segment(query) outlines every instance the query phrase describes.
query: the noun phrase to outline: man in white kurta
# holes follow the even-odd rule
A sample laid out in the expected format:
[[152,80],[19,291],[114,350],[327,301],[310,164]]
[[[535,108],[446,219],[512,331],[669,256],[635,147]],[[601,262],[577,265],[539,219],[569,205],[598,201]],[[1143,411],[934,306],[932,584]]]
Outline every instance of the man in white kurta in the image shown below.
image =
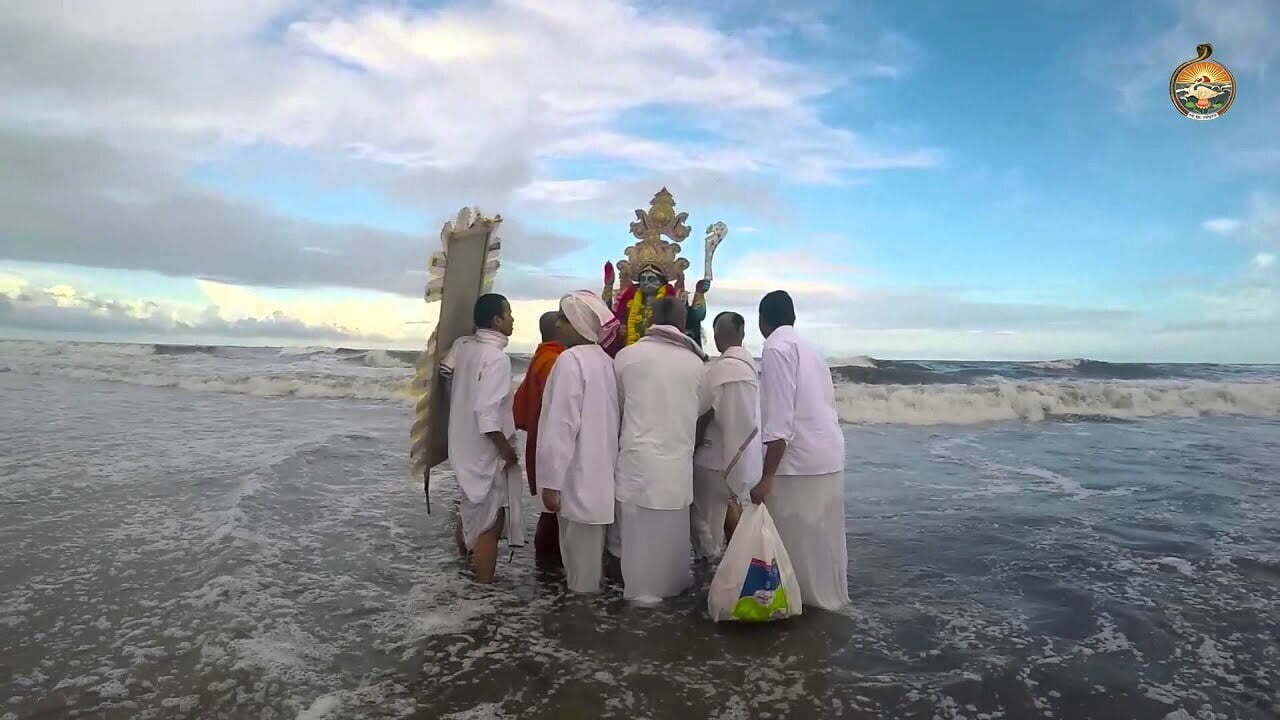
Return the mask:
[[476,580],[483,583],[491,582],[496,568],[497,542],[504,532],[513,546],[523,545],[523,527],[520,515],[521,483],[513,444],[515,431],[512,409],[512,376],[510,359],[504,351],[514,325],[509,304],[502,296],[489,294],[477,299],[474,317],[477,329],[475,334],[456,340],[442,364],[442,373],[450,377],[449,458],[461,489],[459,528],[461,544],[470,555]]
[[834,610],[848,603],[847,554],[843,484],[844,468],[844,441],[834,400],[834,384],[824,357],[796,334],[794,307],[790,296],[780,290],[766,295],[760,305],[760,328],[766,338],[762,359],[761,392],[763,439],[766,447],[762,479],[751,492],[753,502],[766,502],[796,572],[805,605]]
[[556,360],[544,391],[538,426],[536,479],[546,508],[557,513],[560,550],[568,587],[572,592],[593,593],[600,591],[606,527],[614,521],[615,499],[615,465],[618,453],[619,413],[618,388],[612,360],[600,345],[603,324],[613,317],[611,312],[595,294],[583,290],[563,297],[560,306],[558,336],[566,348]]
[[686,308],[677,298],[661,298],[653,303],[653,323],[643,338],[622,350],[615,359],[622,411],[620,450],[617,463],[618,545],[610,550],[620,552],[625,598],[648,604],[680,593],[691,584],[691,559],[689,508],[692,501],[692,472],[697,419],[707,408],[702,385],[705,354],[684,332]]
[[763,456],[759,419],[759,378],[754,359],[742,346],[745,334],[745,321],[738,313],[726,312],[717,316],[713,324],[715,343],[722,356],[708,363],[704,383],[704,391],[710,403],[709,422],[695,456],[691,526],[694,548],[699,557],[713,559],[720,556],[725,544],[725,519],[729,502],[744,499],[761,477]]

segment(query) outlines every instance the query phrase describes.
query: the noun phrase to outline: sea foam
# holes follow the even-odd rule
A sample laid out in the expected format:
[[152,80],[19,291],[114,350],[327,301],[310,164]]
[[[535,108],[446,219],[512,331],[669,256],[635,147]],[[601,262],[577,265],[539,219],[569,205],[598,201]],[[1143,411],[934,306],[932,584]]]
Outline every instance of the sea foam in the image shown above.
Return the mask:
[[1258,417],[1280,417],[1280,383],[1148,382],[1036,382],[1017,383],[1007,382],[965,385],[870,385],[843,383],[836,386],[836,403],[841,420],[848,423],[953,424],[972,424],[1000,421],[1036,422],[1054,419],[1132,419],[1167,416],[1180,417],[1223,415]]

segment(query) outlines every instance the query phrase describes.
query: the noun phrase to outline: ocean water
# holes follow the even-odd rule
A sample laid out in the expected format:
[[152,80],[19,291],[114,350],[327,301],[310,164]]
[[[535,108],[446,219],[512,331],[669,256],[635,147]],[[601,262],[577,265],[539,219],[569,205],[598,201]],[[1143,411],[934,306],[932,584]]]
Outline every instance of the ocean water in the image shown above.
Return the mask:
[[852,604],[840,613],[814,611],[786,624],[754,627],[715,625],[705,617],[706,567],[696,589],[655,609],[631,607],[614,587],[594,599],[567,595],[559,578],[534,571],[529,547],[503,558],[494,587],[470,585],[452,548],[448,512],[457,492],[446,470],[433,479],[433,515],[425,514],[421,485],[405,477],[412,352],[5,342],[0,350],[0,718],[861,718],[1276,718],[1280,711],[1280,366],[1118,365],[1081,360],[1046,363],[904,363],[855,358],[833,362],[848,448],[846,491]]

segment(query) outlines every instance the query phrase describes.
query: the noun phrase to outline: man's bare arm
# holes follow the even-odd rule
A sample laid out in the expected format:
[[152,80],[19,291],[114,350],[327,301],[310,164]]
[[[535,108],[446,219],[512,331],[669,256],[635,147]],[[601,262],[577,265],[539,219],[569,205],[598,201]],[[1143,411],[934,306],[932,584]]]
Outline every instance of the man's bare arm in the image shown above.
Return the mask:
[[714,417],[714,410],[710,410],[699,417],[696,427],[696,443],[695,447],[700,447],[704,442],[706,433],[710,424]]
[[518,464],[518,458],[508,438],[500,431],[495,431],[485,434],[495,445],[506,466],[510,467]]
[[787,449],[787,442],[780,439],[765,443],[765,453],[761,480],[750,492],[752,503],[761,504],[770,492],[776,475],[777,470]]

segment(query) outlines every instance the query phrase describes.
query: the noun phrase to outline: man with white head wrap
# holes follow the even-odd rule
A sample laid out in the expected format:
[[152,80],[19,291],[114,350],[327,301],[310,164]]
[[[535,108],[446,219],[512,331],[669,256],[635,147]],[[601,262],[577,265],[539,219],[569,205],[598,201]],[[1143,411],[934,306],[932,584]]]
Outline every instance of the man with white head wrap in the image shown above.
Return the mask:
[[611,342],[617,331],[617,321],[599,297],[585,290],[565,295],[560,304],[558,336],[566,347],[554,365],[543,396],[536,456],[536,477],[545,507],[558,514],[561,555],[570,591],[594,594],[600,590],[606,527],[614,521],[615,464],[618,453],[620,416],[617,385],[613,362],[601,345]]

